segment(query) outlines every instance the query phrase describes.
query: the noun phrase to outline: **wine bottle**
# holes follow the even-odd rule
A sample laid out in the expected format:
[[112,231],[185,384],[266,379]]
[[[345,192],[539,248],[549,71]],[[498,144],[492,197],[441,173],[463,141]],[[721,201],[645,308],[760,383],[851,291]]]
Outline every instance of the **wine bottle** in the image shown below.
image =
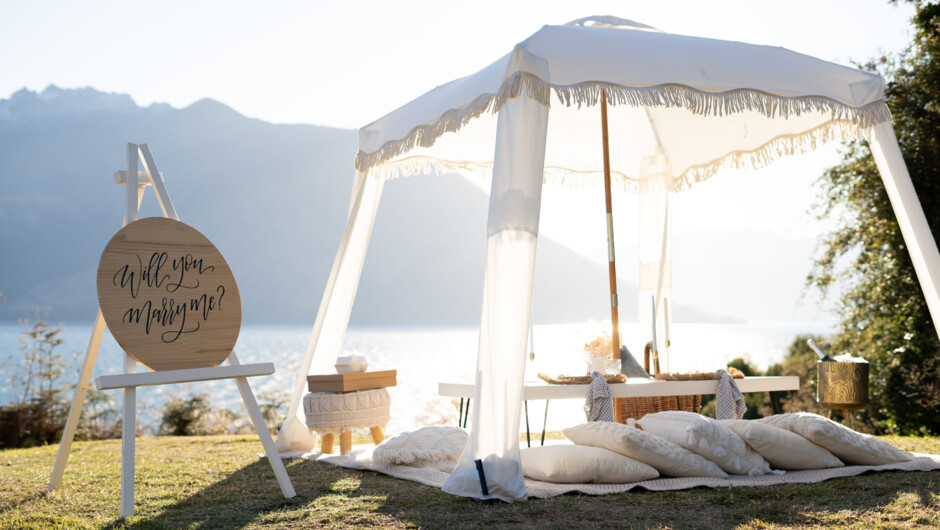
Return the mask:
[[821,349],[813,339],[808,339],[807,343],[810,347],[817,355],[821,361],[835,361],[832,357]]

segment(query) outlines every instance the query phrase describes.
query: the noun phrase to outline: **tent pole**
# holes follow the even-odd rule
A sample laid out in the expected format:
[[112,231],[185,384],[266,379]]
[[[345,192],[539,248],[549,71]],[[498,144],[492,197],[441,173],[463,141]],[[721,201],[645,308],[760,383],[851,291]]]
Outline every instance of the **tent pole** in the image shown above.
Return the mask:
[[604,176],[608,243],[609,273],[611,304],[612,341],[613,359],[620,359],[620,346],[617,285],[616,276],[612,211],[611,180],[608,131],[607,106],[606,91],[601,91],[601,114]]

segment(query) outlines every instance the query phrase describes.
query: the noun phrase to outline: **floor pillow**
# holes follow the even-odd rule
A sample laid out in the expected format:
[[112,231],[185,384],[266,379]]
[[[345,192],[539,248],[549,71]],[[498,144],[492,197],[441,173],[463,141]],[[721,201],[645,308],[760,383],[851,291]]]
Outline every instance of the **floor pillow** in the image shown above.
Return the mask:
[[636,482],[658,478],[659,474],[653,467],[633,459],[603,448],[565,444],[520,449],[521,463],[524,476],[541,481],[556,483],[605,483],[618,484]]
[[703,477],[724,478],[728,476],[717,464],[653,434],[631,426],[610,422],[591,422],[562,430],[563,434],[575,444],[603,448],[650,465],[663,475],[674,477]]
[[830,451],[846,464],[880,465],[911,460],[912,456],[908,453],[900,450],[888,443],[866,434],[859,433],[832,420],[813,413],[800,412],[777,415],[757,420],[768,425],[789,430]]
[[769,463],[758,453],[753,450],[733,431],[716,420],[696,413],[683,411],[665,411],[644,415],[637,423],[646,431],[659,436],[714,462],[728,474],[758,476],[772,472]]
[[795,470],[808,470],[840,467],[845,464],[829,451],[790,431],[752,420],[727,419],[717,421],[736,433],[754,450],[762,456],[774,469]]

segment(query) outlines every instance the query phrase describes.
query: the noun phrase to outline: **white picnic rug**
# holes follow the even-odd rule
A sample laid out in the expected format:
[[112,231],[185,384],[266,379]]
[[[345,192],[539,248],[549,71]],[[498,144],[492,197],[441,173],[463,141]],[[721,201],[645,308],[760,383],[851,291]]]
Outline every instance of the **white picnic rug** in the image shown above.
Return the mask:
[[[653,491],[663,491],[687,489],[701,486],[715,488],[768,486],[782,484],[815,483],[836,478],[856,476],[867,472],[890,471],[931,471],[940,469],[940,455],[911,453],[914,457],[911,461],[875,466],[851,465],[823,470],[789,471],[782,475],[770,474],[754,477],[733,475],[726,479],[701,477],[683,478],[661,478],[633,483],[617,484],[561,484],[544,482],[525,478],[529,498],[548,498],[572,492],[577,492],[590,495],[600,495],[625,492],[638,488]],[[416,482],[438,488],[442,487],[449,474],[432,468],[419,468],[399,465],[373,466],[371,462],[373,445],[354,446],[350,454],[343,456],[315,453],[281,453],[282,458],[302,458],[326,463],[346,468],[375,471],[397,478]]]

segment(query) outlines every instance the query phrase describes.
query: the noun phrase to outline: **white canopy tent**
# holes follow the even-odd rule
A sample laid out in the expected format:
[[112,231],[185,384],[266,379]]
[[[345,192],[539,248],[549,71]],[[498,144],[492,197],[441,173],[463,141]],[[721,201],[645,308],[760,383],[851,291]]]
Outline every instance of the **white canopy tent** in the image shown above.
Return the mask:
[[[610,104],[611,166],[615,183],[627,191],[650,192],[655,251],[640,250],[641,289],[668,288],[666,231],[669,195],[730,167],[762,167],[782,155],[811,150],[826,142],[866,137],[885,184],[935,322],[940,326],[940,256],[900,153],[883,98],[883,80],[876,75],[812,58],[782,48],[668,34],[636,23],[611,17],[592,17],[561,26],[545,26],[500,59],[477,73],[438,87],[360,130],[360,146],[347,227],[326,287],[286,421],[277,440],[281,451],[311,449],[314,443],[301,420],[299,407],[307,373],[328,373],[341,348],[382,189],[386,179],[418,173],[463,171],[492,174],[483,300],[470,441],[443,490],[459,495],[519,502],[527,496],[519,462],[518,428],[543,182],[596,186],[602,175],[598,105],[603,91]],[[489,494],[484,496],[474,460],[482,460]]]

